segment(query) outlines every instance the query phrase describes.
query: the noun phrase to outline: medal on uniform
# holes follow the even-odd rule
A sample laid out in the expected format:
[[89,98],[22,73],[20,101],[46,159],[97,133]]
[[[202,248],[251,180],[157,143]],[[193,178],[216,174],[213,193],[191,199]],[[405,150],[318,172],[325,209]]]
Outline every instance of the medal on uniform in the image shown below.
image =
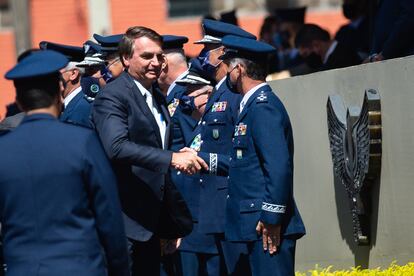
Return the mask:
[[242,123],[241,123],[235,127],[235,131],[234,136],[242,136],[246,135],[247,131],[247,125],[246,125]]
[[219,137],[219,129],[213,129],[213,133],[212,131],[213,137],[214,139],[218,139]]
[[214,112],[223,112],[225,111],[227,106],[227,102],[225,101],[223,102],[217,102],[213,104],[212,109],[211,111]]
[[174,98],[174,99],[168,106],[168,110],[171,117],[173,116],[179,104],[179,99]]
[[237,159],[242,159],[242,150],[241,149],[237,149],[236,152]]
[[203,142],[201,138],[201,134],[197,134],[199,135],[195,136],[190,146],[191,149],[193,149],[198,152],[200,151],[202,142]]

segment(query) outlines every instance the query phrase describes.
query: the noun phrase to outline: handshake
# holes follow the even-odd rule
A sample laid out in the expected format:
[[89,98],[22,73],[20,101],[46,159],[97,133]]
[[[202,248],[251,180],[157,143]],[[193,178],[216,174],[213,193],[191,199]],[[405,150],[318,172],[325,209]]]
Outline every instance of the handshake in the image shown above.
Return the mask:
[[190,175],[192,175],[198,172],[202,169],[207,170],[209,169],[207,164],[203,159],[198,156],[196,151],[192,149],[185,147],[178,152],[174,152],[172,155],[171,166],[175,169]]

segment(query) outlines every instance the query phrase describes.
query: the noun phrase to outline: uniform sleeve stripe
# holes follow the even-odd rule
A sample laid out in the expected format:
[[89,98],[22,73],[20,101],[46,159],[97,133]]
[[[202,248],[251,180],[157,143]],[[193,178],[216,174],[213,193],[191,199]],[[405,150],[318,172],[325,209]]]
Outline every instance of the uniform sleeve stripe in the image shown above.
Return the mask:
[[217,173],[217,165],[218,167],[217,160],[217,154],[210,153],[210,166],[209,171],[210,169],[210,174],[212,174],[216,175]]
[[273,204],[268,203],[264,202],[262,204],[262,210],[275,213],[285,213],[286,211],[286,206]]

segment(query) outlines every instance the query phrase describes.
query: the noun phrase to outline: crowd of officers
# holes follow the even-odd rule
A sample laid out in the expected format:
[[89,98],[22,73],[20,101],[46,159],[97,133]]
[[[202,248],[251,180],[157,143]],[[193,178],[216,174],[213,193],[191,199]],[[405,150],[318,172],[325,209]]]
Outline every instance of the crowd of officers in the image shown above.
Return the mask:
[[208,19],[202,20],[203,38],[195,43],[204,46],[199,55],[188,62],[183,49],[188,37],[172,35],[160,35],[152,29],[137,26],[129,28],[124,34],[104,36],[94,34],[95,42],[87,41],[80,47],[45,41],[20,55],[17,64],[4,76],[15,83],[17,105],[22,112],[6,118],[0,125],[0,213],[3,272],[7,275],[243,275],[294,275],[296,241],[306,233],[293,196],[293,136],[288,114],[277,95],[265,81],[268,73],[289,70],[291,75],[358,64],[365,59],[374,61],[412,53],[412,40],[403,40],[412,27],[413,6],[408,0],[382,1],[379,12],[398,11],[385,18],[396,22],[385,25],[384,32],[374,35],[374,50],[362,33],[366,28],[362,5],[367,1],[345,0],[344,13],[352,22],[340,30],[334,40],[319,26],[304,23],[305,9],[280,10],[276,22],[272,16],[265,20],[258,42],[256,37],[235,25]]
[[182,36],[162,35],[148,28],[135,26],[128,29],[125,34],[105,36],[94,35],[96,42],[86,41],[82,48],[45,41],[41,42],[38,49],[29,50],[19,57],[19,62],[4,76],[15,83],[17,104],[23,112],[6,119],[0,139],[0,213],[5,275],[266,275],[294,275],[295,241],[305,234],[305,229],[293,198],[293,137],[288,115],[282,103],[266,82],[268,57],[276,50],[237,26],[205,18],[202,23],[204,38],[195,42],[204,46],[199,56],[187,62],[183,48],[188,39]]

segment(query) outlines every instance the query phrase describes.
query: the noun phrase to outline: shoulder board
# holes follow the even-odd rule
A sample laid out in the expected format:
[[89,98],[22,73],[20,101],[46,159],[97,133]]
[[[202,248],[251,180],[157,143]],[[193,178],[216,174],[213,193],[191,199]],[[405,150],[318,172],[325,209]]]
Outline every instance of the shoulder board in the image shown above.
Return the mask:
[[87,101],[90,103],[92,103],[93,102],[95,98],[89,96],[85,94],[84,97],[86,100]]
[[262,91],[261,91],[256,98],[256,102],[257,104],[260,103],[267,103],[268,101],[268,97],[266,92]]

